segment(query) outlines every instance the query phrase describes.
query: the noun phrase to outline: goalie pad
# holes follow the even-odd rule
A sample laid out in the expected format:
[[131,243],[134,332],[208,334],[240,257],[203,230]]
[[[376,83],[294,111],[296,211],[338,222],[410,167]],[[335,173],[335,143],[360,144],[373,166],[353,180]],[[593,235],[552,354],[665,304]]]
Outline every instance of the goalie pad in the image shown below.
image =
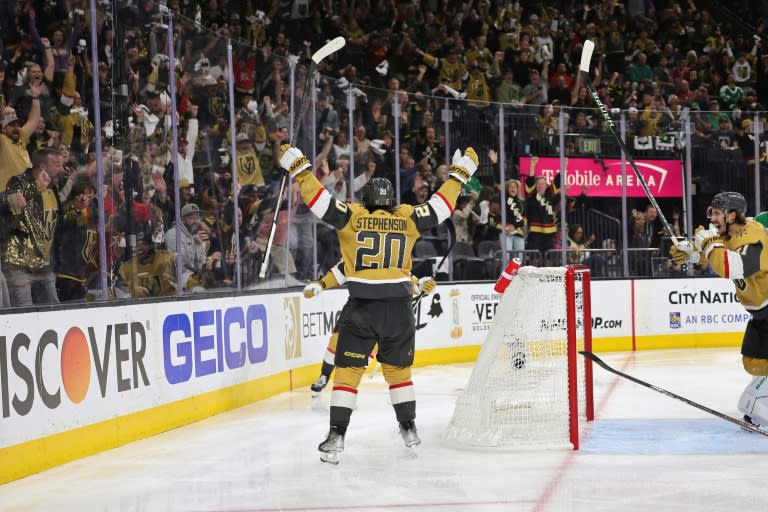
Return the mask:
[[753,378],[747,386],[739,399],[738,406],[739,411],[748,416],[752,419],[753,423],[760,425],[768,425],[768,376],[759,376]]

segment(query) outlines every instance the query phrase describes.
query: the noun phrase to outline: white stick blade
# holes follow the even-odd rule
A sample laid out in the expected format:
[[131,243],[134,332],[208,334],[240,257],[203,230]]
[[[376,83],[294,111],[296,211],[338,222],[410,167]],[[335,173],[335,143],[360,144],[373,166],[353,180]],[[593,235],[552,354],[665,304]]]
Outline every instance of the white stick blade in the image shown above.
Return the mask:
[[589,73],[590,69],[590,63],[595,46],[591,40],[585,40],[582,53],[580,64],[580,70]]
[[319,64],[323,60],[330,55],[336,52],[345,46],[346,42],[344,37],[339,36],[325,44],[325,45],[312,55],[311,59],[315,64]]

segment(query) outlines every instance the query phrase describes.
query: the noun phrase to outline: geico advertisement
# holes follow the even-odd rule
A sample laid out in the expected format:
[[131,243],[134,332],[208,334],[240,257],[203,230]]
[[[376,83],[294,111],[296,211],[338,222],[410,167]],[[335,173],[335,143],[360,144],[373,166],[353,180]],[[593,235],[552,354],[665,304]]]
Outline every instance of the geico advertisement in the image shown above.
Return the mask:
[[0,316],[0,447],[111,418],[270,374],[292,366],[295,353],[290,353],[286,338],[285,305],[283,296],[254,296],[242,298],[219,298],[215,300],[174,302],[109,308],[84,309],[36,314]]
[[688,279],[635,281],[636,309],[636,331],[638,335],[697,333],[739,332],[743,331],[750,316],[737,300],[733,283],[725,279],[713,278],[709,279]]

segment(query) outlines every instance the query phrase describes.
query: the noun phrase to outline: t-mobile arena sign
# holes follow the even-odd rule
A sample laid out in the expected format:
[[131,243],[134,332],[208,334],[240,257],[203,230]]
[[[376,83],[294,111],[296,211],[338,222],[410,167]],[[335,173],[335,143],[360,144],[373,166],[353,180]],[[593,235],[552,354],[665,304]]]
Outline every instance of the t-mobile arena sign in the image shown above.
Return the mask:
[[[573,196],[581,194],[581,188],[588,187],[587,196],[608,197],[621,197],[622,189],[621,159],[568,158],[566,179],[563,185],[569,195]],[[680,160],[634,160],[639,170],[654,197],[683,197],[682,179],[682,168]],[[545,176],[550,182],[560,170],[560,159],[556,157],[540,157],[536,165],[535,176]],[[626,169],[627,197],[646,197],[645,193],[631,166],[627,160]],[[524,181],[530,167],[530,157],[520,157],[521,177]]]

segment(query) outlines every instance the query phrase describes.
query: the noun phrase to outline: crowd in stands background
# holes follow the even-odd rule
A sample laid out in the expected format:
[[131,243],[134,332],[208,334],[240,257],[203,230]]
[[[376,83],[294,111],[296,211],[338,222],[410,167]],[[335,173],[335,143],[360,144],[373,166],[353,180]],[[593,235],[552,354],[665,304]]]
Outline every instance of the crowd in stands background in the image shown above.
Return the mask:
[[[292,106],[301,102],[308,57],[331,37],[345,36],[347,47],[320,65],[314,109],[306,109],[298,146],[314,151],[315,174],[335,198],[355,201],[365,183],[375,175],[399,184],[399,201],[414,204],[427,200],[446,179],[446,150],[470,144],[483,148],[479,176],[466,187],[453,216],[459,238],[474,246],[507,234],[507,249],[521,251],[531,244],[542,251],[558,247],[559,209],[547,207],[560,193],[558,182],[538,184],[522,175],[514,160],[519,147],[538,155],[557,153],[559,112],[568,112],[568,133],[600,135],[605,132],[577,68],[584,39],[596,42],[594,85],[606,106],[626,112],[629,138],[645,138],[680,129],[680,112],[688,106],[695,126],[694,146],[740,153],[746,163],[754,151],[753,117],[768,103],[768,53],[764,52],[766,1],[743,1],[731,8],[749,13],[742,24],[714,18],[704,4],[668,0],[512,2],[506,1],[214,0],[208,2],[133,0],[102,1],[94,14],[87,0],[6,0],[0,4],[0,187],[1,305],[15,306],[91,299],[100,273],[107,271],[111,297],[175,295],[179,274],[184,292],[233,287],[238,259],[244,287],[254,283],[275,213],[278,227],[271,259],[274,272],[289,274],[302,281],[322,275],[339,257],[332,229],[314,220],[295,187],[289,187],[280,213],[274,210],[281,171],[276,159],[279,145],[290,140]],[[508,144],[504,184],[499,181],[498,139],[477,140],[498,121],[498,106],[527,122]],[[664,249],[656,219],[632,215],[631,246]],[[97,236],[97,159],[107,171],[104,180],[105,240]],[[462,144],[448,140],[441,112],[448,99],[454,114]],[[600,233],[581,233],[572,225],[572,249],[600,241]],[[92,73],[90,30],[92,16],[97,23],[97,74]],[[172,14],[175,76],[171,77],[167,29]],[[584,190],[566,190],[578,209],[591,201]],[[234,79],[234,131],[230,125],[228,78]],[[107,269],[99,268],[98,244],[107,244]],[[173,142],[172,103],[177,104],[177,140]],[[96,155],[96,130],[103,134],[103,152]],[[178,246],[184,252],[180,272],[173,255]],[[351,141],[348,94],[354,98]],[[233,41],[232,70],[228,66],[227,43]],[[570,140],[565,152],[574,156],[580,149]],[[600,273],[606,262],[592,258]],[[240,188],[234,195],[233,168]],[[631,206],[645,212],[645,200]]]

